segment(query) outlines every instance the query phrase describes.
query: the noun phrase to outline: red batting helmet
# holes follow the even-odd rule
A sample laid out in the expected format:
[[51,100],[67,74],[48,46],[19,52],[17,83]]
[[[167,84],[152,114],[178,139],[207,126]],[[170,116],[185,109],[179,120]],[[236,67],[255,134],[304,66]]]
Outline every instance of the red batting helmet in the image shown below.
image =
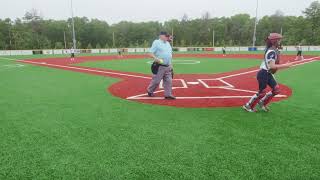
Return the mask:
[[283,36],[281,34],[277,33],[270,33],[270,35],[268,37],[269,40],[279,40],[283,38]]

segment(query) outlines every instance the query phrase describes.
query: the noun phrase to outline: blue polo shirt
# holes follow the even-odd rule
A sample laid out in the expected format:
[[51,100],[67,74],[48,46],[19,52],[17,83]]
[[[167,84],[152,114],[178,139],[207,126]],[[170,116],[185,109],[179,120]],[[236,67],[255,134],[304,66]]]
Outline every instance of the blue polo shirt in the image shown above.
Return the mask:
[[163,64],[166,65],[171,65],[172,63],[172,48],[169,42],[158,39],[154,41],[151,48],[150,47],[150,52],[154,54],[157,58],[162,59],[163,59]]

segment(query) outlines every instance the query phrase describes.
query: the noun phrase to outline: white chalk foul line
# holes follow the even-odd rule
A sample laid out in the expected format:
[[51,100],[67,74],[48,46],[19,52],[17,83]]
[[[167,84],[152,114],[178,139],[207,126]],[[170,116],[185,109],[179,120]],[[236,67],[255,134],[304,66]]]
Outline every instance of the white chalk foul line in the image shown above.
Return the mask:
[[51,64],[42,62],[38,62],[28,61],[21,60],[18,62],[23,62],[28,63],[42,65],[48,66],[61,68],[68,69],[78,70],[90,72],[94,72],[99,73],[108,74],[122,76],[131,77],[147,79],[151,79],[151,77],[135,75],[127,74],[123,73],[119,73],[107,71],[103,71],[91,69],[84,68],[80,67],[72,66],[59,65],[55,64]]
[[[142,76],[126,74],[122,73],[117,73],[113,72],[96,70],[92,69],[83,68],[72,66],[66,66],[62,65],[50,64],[43,62],[34,62],[30,61],[18,60],[20,62],[43,65],[62,68],[69,69],[81,70],[83,71],[96,72],[106,74],[111,74],[115,75],[131,77],[147,79],[151,79],[151,77]],[[223,87],[217,87],[217,88],[236,91],[241,91],[246,92],[257,93],[254,91],[239,89],[231,88],[234,86],[222,79],[239,76],[251,73],[256,72],[260,69],[256,69],[256,70],[249,71],[241,73],[234,74],[214,79],[214,80],[218,80],[229,86]],[[249,98],[252,96],[205,96],[203,97],[177,97],[177,99],[219,99],[238,98]],[[161,97],[142,97],[148,95],[146,94],[141,94],[139,95],[133,96],[126,98],[129,99],[164,99]],[[301,65],[317,61],[313,59],[317,59],[320,58],[320,56],[316,57],[315,57],[307,59],[297,62],[298,63],[292,66],[296,66]],[[288,97],[285,95],[278,95],[275,97],[279,98],[284,97]],[[163,92],[165,90],[162,90],[154,92],[155,93]],[[186,85],[184,81],[184,87],[179,87],[182,88],[186,88],[187,85]],[[199,82],[201,83],[201,79]],[[205,84],[207,83],[203,83],[201,84]],[[176,89],[178,88],[174,88],[172,89]],[[314,61],[309,61],[312,60]],[[308,61],[310,62],[305,62]]]
[[301,63],[297,63],[291,66],[293,67],[306,64],[311,63],[316,61],[318,60],[312,60],[310,61]]
[[[148,79],[152,79],[151,77],[135,75],[127,74],[123,73],[119,73],[107,71],[103,71],[91,69],[84,68],[72,66],[59,65],[55,64],[51,64],[43,62],[37,62],[21,60],[17,60],[17,61],[26,63],[44,65],[49,66],[63,68],[68,69],[83,70],[81,71],[96,72],[105,74],[109,74],[122,76],[139,78]],[[247,74],[258,71],[260,69],[256,69],[256,70],[240,73],[226,76],[217,78],[216,79],[221,81],[221,80],[228,78],[242,75]],[[315,57],[308,59],[306,59],[299,62],[301,62],[319,58],[320,56],[316,57]],[[224,83],[229,85],[227,86],[233,86],[225,81],[222,81]],[[6,58],[6,59],[15,60],[17,59]],[[3,58],[5,57],[0,57]]]
[[[249,71],[240,73],[234,74],[229,75],[217,78],[218,79],[225,79],[229,78],[243,75],[248,74],[259,71],[261,69],[257,69],[255,70]],[[314,58],[305,59],[297,62],[293,62],[296,63],[292,66],[296,66],[305,64],[313,62],[317,61],[315,60],[320,58],[320,56],[316,56],[318,57],[312,57]]]
[[[251,96],[204,96],[202,97],[176,97],[176,99],[183,99],[181,100],[186,99],[241,99],[245,98],[245,99],[253,97]],[[144,100],[161,100],[165,98],[163,97],[136,97],[132,96],[134,97],[129,97],[126,99]],[[278,95],[277,97],[276,95],[276,98],[280,98],[285,97],[287,96]]]

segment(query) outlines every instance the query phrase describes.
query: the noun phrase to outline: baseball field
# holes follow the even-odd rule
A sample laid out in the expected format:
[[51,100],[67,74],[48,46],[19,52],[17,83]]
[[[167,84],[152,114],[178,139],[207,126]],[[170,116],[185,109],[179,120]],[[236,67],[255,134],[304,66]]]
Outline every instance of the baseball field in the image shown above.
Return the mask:
[[[163,99],[163,89],[161,84],[154,97],[147,97],[146,88],[151,79],[150,58],[142,54],[130,54],[121,58],[114,55],[79,56],[72,62],[67,56],[12,56],[0,57],[0,179],[162,179],[319,179],[320,175],[320,88],[320,81],[318,73],[320,68],[319,52],[311,52],[301,61],[294,61],[295,65],[289,69],[279,71],[275,76],[283,91],[277,96],[271,106],[271,112],[246,113],[240,107],[257,91],[256,73],[263,57],[262,53],[248,54],[229,54],[225,57],[220,54],[176,54],[173,62],[175,74],[173,84],[173,92],[177,99],[173,101]],[[295,59],[294,54],[283,55],[282,61],[291,61]]]

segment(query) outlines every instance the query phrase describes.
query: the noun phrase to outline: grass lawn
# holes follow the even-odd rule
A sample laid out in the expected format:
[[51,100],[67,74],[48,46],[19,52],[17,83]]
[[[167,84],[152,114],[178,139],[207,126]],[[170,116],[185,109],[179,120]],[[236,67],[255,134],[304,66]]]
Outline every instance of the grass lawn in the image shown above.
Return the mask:
[[[0,106],[0,179],[146,179],[260,179],[319,179],[320,175],[320,89],[320,80],[315,74],[320,70],[320,61],[283,71],[277,75],[278,81],[293,88],[293,95],[288,100],[273,104],[271,113],[246,114],[239,108],[179,108],[142,104],[113,97],[106,91],[107,87],[119,80],[115,79],[30,65],[8,68],[4,65],[18,64],[16,62],[0,57],[0,87],[1,91]],[[175,65],[176,73],[216,73],[260,65],[259,60],[199,59],[201,63],[197,65]],[[137,60],[83,63],[82,65],[125,71],[149,73],[148,59],[135,59]],[[14,57],[10,58],[34,58],[35,56]]]

